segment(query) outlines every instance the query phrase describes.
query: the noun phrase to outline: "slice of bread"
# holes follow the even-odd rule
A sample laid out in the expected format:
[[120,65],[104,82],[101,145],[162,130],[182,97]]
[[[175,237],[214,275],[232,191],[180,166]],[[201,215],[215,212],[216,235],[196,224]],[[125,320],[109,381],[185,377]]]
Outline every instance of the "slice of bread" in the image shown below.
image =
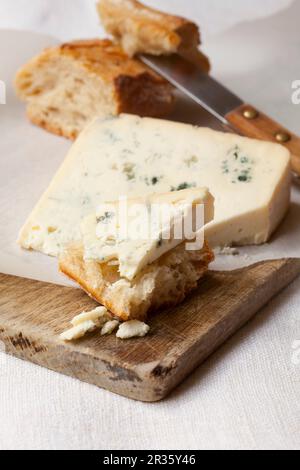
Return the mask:
[[154,55],[166,55],[178,53],[199,63],[205,71],[209,71],[210,67],[209,60],[198,48],[200,44],[200,35],[198,26],[194,23],[181,17],[170,15],[154,9],[145,6],[141,3],[135,0],[99,0],[97,6],[100,18],[107,32],[113,36],[117,42],[120,42],[126,53],[131,57],[139,53],[146,53]]
[[21,68],[15,79],[15,86],[18,96],[27,103],[27,111],[29,119],[35,124],[53,133],[74,139],[90,120],[97,116],[117,115],[121,113],[128,113],[143,116],[163,116],[171,111],[173,104],[172,87],[163,79],[153,72],[139,61],[128,57],[119,46],[114,44],[109,40],[87,40],[78,41],[47,49]]
[[59,267],[61,271],[77,283],[93,298],[124,321],[132,319],[145,320],[147,313],[165,307],[175,306],[181,302],[191,291],[197,287],[199,281],[207,271],[209,263],[213,260],[214,256],[206,243],[200,251],[187,251],[183,243],[160,258],[155,262],[143,269],[132,282],[119,276],[117,265],[101,264],[92,260],[84,260],[83,255],[84,251],[81,243],[74,243],[68,245],[59,258]]

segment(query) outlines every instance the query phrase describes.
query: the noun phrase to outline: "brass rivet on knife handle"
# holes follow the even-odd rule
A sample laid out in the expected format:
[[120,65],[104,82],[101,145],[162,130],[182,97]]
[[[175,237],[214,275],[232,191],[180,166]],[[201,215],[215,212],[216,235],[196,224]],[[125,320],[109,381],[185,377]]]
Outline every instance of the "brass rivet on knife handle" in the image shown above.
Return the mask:
[[227,120],[233,130],[247,137],[270,141],[282,144],[292,153],[292,170],[300,176],[300,138],[286,129],[266,115],[257,110],[253,106],[247,105],[243,105],[226,115]]
[[253,108],[246,108],[243,113],[243,115],[246,119],[250,120],[255,119],[257,118],[259,114],[258,111]]
[[284,131],[280,131],[275,134],[275,139],[276,137],[277,142],[282,143],[286,143],[290,141],[291,139],[291,135],[288,133]]

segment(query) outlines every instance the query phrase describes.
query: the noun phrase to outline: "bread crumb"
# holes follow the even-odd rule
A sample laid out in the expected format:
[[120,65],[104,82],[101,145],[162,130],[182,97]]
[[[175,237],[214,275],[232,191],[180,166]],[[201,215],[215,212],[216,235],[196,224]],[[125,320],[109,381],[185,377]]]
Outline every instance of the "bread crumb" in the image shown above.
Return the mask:
[[136,337],[143,337],[147,335],[150,329],[148,325],[143,322],[136,320],[130,320],[132,321],[128,321],[121,324],[117,332],[116,337],[122,339],[128,339]]

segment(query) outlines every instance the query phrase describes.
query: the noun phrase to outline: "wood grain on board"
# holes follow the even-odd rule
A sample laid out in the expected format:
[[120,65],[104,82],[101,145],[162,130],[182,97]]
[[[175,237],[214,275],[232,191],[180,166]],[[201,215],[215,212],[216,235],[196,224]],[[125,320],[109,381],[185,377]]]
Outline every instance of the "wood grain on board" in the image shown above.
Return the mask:
[[133,399],[152,402],[160,400],[168,395],[178,384],[245,323],[276,294],[290,283],[300,272],[300,259],[288,259],[263,262],[240,270],[229,272],[209,272],[196,291],[181,306],[158,313],[149,320],[151,331],[148,337],[138,339],[126,340],[117,339],[115,335],[101,337],[97,331],[80,340],[72,343],[63,343],[58,335],[70,326],[69,322],[76,314],[94,307],[96,303],[79,289],[59,286],[7,275],[0,274],[0,340],[5,343],[6,352],[18,357]]

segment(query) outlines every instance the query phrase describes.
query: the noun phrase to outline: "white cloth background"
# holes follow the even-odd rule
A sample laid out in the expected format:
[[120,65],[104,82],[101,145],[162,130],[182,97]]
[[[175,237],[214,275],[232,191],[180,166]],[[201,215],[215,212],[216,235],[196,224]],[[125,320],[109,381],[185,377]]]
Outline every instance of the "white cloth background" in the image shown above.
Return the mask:
[[[0,28],[15,28],[29,30],[51,34],[64,40],[78,38],[98,36],[99,30],[103,31],[99,24],[98,18],[95,14],[95,6],[96,0],[29,0],[0,0]],[[250,20],[270,15],[291,4],[293,0],[222,0],[222,3],[218,0],[146,0],[148,5],[191,18],[200,24],[204,35],[210,35],[224,30],[244,20]]]
[[[285,449],[300,449],[300,352],[296,349],[300,338],[300,279],[275,299],[248,325],[237,334],[187,380],[164,402],[153,404],[137,403],[5,355],[0,352],[0,449],[179,449],[221,449]],[[300,14],[300,1],[278,0],[196,0],[150,0],[146,3],[196,19],[202,26],[206,50],[212,59],[215,75],[246,99],[261,107],[300,134],[300,106],[293,105],[291,99],[291,81],[300,79],[298,18]],[[94,0],[0,0],[0,28],[26,30],[49,34],[62,39],[97,36],[101,31],[94,10]]]

